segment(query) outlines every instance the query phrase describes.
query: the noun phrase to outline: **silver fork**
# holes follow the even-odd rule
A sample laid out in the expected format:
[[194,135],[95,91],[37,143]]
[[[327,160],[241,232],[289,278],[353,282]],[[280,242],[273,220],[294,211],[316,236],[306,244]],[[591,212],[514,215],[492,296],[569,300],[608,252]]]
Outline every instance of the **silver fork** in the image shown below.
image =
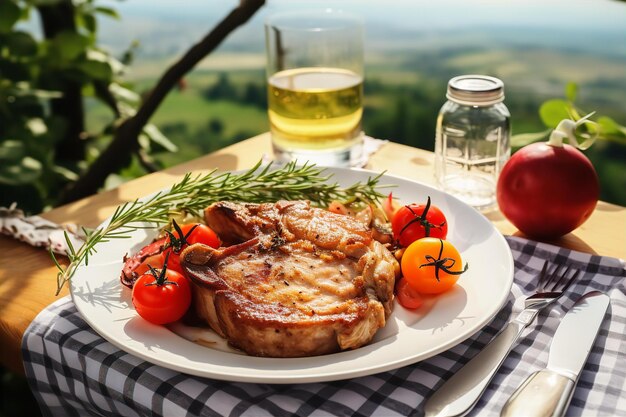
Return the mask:
[[472,409],[485,390],[507,356],[519,338],[524,329],[532,323],[539,312],[557,301],[567,290],[581,272],[577,271],[570,275],[571,268],[567,267],[563,272],[563,266],[557,265],[552,272],[548,274],[549,264],[547,260],[543,266],[539,279],[538,291],[525,299],[525,309],[501,331],[490,343],[439,388],[425,403],[425,417],[453,417],[465,415]]

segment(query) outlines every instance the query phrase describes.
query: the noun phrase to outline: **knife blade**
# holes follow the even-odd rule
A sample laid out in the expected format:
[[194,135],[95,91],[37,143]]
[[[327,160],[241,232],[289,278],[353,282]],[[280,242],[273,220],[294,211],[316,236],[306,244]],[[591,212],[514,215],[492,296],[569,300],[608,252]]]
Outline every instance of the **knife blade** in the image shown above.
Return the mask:
[[578,379],[591,350],[604,317],[610,303],[610,298],[605,294],[598,291],[592,291],[582,296],[567,313],[562,320],[554,335],[550,348],[547,367],[530,375],[511,396],[502,409],[501,416],[508,417],[534,416],[538,417],[547,416],[563,416],[569,405]]

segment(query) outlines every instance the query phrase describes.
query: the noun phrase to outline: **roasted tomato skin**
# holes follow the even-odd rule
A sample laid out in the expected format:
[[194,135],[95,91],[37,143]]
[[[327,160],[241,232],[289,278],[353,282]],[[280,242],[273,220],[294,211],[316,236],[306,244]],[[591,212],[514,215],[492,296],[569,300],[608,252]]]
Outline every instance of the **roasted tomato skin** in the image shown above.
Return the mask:
[[[137,279],[142,275],[149,271],[148,264],[157,269],[162,267],[165,255],[169,253],[168,269],[184,274],[180,264],[179,257],[180,252],[188,245],[196,243],[202,243],[216,248],[221,245],[221,241],[215,232],[207,226],[201,223],[188,223],[179,226],[182,232],[183,236],[187,236],[186,243],[182,245],[177,252],[173,251],[171,246],[172,242],[170,237],[164,237],[142,248],[139,252],[128,258],[124,257],[124,265],[120,279],[122,284],[132,289]],[[180,233],[174,230],[173,234],[176,239],[180,239]]]
[[527,236],[540,239],[550,239],[557,238],[574,230],[587,220],[594,210],[598,200],[600,190],[598,176],[592,164],[584,154],[571,145],[554,146],[542,142],[528,145],[517,151],[504,166],[498,180],[496,194],[498,205],[504,216],[515,226]]
[[164,262],[164,256],[162,251],[161,253],[154,255],[150,256],[143,261],[133,272],[139,277],[149,272],[151,267],[155,269],[159,269],[163,268]]
[[423,304],[423,300],[421,295],[415,290],[410,286],[405,278],[400,278],[396,283],[396,297],[398,301],[403,307],[407,309],[414,310],[418,308]]
[[[135,282],[140,276],[136,271],[139,267],[140,269],[143,263],[145,265],[147,259],[162,253],[167,242],[167,238],[162,238],[144,247],[137,253],[130,257],[124,257],[124,264],[120,280],[122,284],[130,288],[132,288]],[[156,268],[162,266],[162,262],[159,264],[152,265]],[[147,267],[140,270],[144,273],[147,269]]]

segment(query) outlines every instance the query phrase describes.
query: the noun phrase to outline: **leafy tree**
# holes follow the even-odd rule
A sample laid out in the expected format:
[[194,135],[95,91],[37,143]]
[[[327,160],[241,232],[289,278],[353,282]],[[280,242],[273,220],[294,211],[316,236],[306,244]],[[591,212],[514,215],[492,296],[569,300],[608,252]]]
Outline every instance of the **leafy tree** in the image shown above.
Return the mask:
[[242,99],[244,103],[258,107],[262,109],[267,109],[267,99],[265,86],[257,83],[251,82],[247,82],[245,86],[243,97]]
[[[133,159],[140,161],[143,167],[148,170],[156,168],[148,155],[156,150],[175,151],[175,147],[149,120],[170,90],[178,85],[181,78],[202,59],[216,48],[229,33],[244,23],[264,4],[264,0],[244,0],[202,39],[188,50],[178,62],[168,68],[144,100],[122,81],[121,77],[132,59],[133,46],[120,58],[113,57],[97,45],[97,15],[119,18],[115,10],[97,5],[95,0],[0,0],[0,205],[7,205],[16,200],[25,211],[36,212],[53,205],[74,200],[96,192],[102,186],[109,175],[129,166]],[[101,131],[86,132],[84,101],[85,97],[93,97],[109,106],[113,117]],[[39,16],[43,37],[40,41],[20,27],[19,23],[35,14]]]
[[[63,186],[76,179],[86,156],[88,139],[84,124],[83,96],[94,96],[106,85],[116,83],[116,77],[125,65],[100,49],[95,45],[96,14],[104,14],[113,17],[117,16],[112,9],[94,7],[90,1],[76,7],[68,2],[20,2],[13,0],[3,0],[0,4],[0,177],[1,204],[5,205],[16,199],[27,209],[38,211],[54,200]],[[35,12],[39,13],[44,38],[40,41],[18,27],[17,23]],[[125,88],[119,84],[115,84],[121,90]]]
[[224,130],[224,124],[221,120],[216,118],[213,118],[209,121],[208,126],[208,131],[213,134],[216,135],[222,135],[222,134]]
[[204,94],[205,97],[210,100],[227,99],[237,96],[237,91],[235,87],[231,82],[226,72],[220,72],[218,79],[215,83],[207,88]]

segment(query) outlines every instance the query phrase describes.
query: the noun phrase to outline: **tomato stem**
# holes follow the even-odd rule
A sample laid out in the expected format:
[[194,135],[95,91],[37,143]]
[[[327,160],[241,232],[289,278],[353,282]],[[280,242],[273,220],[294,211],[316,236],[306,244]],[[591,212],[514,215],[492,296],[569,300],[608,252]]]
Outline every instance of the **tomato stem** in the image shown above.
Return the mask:
[[419,265],[419,269],[425,266],[433,266],[435,269],[435,277],[439,283],[440,280],[439,275],[439,270],[442,270],[447,273],[451,275],[460,275],[468,270],[468,263],[466,263],[463,270],[455,271],[449,270],[456,264],[456,260],[452,258],[441,258],[443,251],[443,240],[439,238],[440,244],[440,249],[436,260],[432,255],[425,255],[426,260],[430,262]]
[[431,200],[429,195],[427,198],[427,202],[421,215],[419,215],[413,211],[413,209],[408,205],[404,206],[413,214],[414,218],[412,219],[403,226],[398,235],[401,236],[404,231],[410,226],[415,223],[418,223],[424,227],[425,237],[429,237],[430,235],[431,228],[436,228],[441,229],[445,225],[445,221],[438,225],[436,225],[428,221],[426,216],[431,205]]
[[567,139],[569,144],[583,150],[588,148],[595,140],[599,133],[597,128],[594,135],[582,135],[587,137],[583,138],[582,143],[576,135],[576,130],[582,125],[586,123],[594,125],[597,123],[587,120],[596,112],[592,112],[576,121],[569,119],[565,119],[561,120],[555,129],[551,133],[547,143],[548,145],[556,147],[563,147],[563,140]]
[[194,231],[200,224],[196,224],[186,233],[188,234],[183,234],[183,231],[177,223],[175,219],[172,219],[174,229],[177,234],[178,232],[178,237],[173,233],[168,230],[165,231],[169,236],[169,240],[168,247],[171,247],[173,252],[178,255],[187,244],[188,246],[188,240],[187,240]]
[[154,286],[152,285],[163,286],[169,284],[178,286],[178,282],[169,281],[166,279],[167,275],[167,263],[169,258],[170,252],[166,253],[163,267],[159,272],[149,264],[148,265],[151,275],[153,275],[155,279],[155,282],[145,284],[145,286]]

